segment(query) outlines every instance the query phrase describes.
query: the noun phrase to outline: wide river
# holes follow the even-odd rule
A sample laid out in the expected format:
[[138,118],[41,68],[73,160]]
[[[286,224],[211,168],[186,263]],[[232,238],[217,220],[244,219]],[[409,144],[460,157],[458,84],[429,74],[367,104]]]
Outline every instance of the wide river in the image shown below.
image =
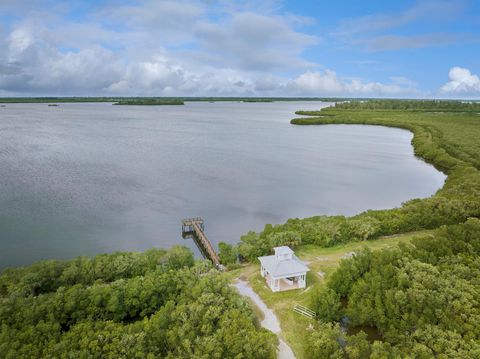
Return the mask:
[[45,104],[15,104],[0,108],[0,268],[26,264],[45,258],[63,258],[122,250],[141,250],[183,244],[196,248],[190,239],[182,240],[180,221],[183,217],[200,216],[205,217],[207,234],[214,245],[221,241],[234,243],[249,230],[260,231],[266,223],[283,223],[287,218],[329,214],[352,215],[368,209],[392,208],[409,199],[430,196],[444,184],[445,176],[415,156],[410,142],[413,134],[404,130],[373,126],[348,125],[296,126],[288,124],[297,109],[318,109],[327,105],[319,102],[229,103],[194,103],[181,106],[113,106],[109,104],[62,104],[58,107],[50,107]]

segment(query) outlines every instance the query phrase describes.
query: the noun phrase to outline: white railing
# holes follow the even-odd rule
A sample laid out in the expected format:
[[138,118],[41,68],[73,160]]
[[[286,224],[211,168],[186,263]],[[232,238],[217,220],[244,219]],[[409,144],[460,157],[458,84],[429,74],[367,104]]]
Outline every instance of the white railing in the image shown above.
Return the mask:
[[294,313],[295,312],[311,319],[313,319],[316,317],[316,313],[312,310],[304,306],[299,304],[295,304],[293,308]]

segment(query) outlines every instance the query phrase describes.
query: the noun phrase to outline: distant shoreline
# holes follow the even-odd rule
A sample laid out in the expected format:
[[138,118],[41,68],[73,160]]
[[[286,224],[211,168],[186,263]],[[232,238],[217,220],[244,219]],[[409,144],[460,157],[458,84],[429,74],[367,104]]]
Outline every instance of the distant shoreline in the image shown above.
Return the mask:
[[145,106],[178,105],[184,105],[184,101],[177,99],[166,100],[164,99],[134,99],[132,100],[122,100],[112,104],[114,105],[129,106]]
[[165,102],[169,102],[173,101],[178,102],[243,102],[249,103],[264,102],[283,102],[308,101],[329,102],[353,100],[354,99],[340,98],[298,97],[123,97],[118,97],[0,97],[0,104],[25,103],[109,103],[132,102],[149,102],[154,101]]

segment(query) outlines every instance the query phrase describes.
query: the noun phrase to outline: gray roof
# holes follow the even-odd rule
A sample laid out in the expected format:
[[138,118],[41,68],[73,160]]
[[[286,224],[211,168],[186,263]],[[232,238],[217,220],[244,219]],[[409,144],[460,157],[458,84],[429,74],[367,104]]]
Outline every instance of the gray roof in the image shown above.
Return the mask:
[[309,271],[309,269],[297,256],[293,254],[291,259],[279,261],[275,255],[259,257],[259,259],[262,265],[268,272],[271,276],[276,277],[282,277],[295,274],[303,273]]
[[293,254],[294,252],[287,246],[282,246],[278,247],[275,247],[274,249],[275,255],[289,254]]

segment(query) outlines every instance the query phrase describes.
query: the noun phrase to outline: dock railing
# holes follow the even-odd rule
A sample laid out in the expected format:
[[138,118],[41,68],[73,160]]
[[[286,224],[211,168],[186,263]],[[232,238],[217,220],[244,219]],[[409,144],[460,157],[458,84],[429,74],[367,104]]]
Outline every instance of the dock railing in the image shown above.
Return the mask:
[[204,220],[200,217],[196,217],[192,218],[182,219],[182,236],[187,237],[185,236],[194,235],[198,241],[198,244],[202,247],[201,250],[208,255],[209,258],[217,268],[225,268],[221,265],[219,257],[205,233]]

